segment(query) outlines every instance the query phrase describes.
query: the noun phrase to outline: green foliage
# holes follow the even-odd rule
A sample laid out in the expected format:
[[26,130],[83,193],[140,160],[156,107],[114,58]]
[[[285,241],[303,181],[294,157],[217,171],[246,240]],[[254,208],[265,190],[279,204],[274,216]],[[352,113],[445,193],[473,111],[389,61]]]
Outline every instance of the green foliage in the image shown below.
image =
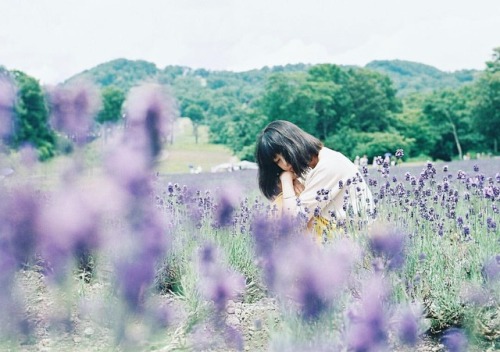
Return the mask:
[[18,88],[18,97],[15,108],[16,113],[15,120],[15,132],[12,144],[13,148],[18,148],[25,144],[32,144],[38,151],[40,160],[47,160],[55,155],[55,134],[50,128],[48,122],[49,115],[44,93],[41,88],[39,82],[33,78],[20,71],[13,71],[13,77],[15,78]]
[[155,64],[142,60],[137,60],[135,61],[123,59],[118,59],[101,64],[68,79],[68,82],[74,80],[84,78],[92,81],[102,87],[114,86],[120,89],[124,92],[128,92],[130,88],[146,82],[154,80],[157,78],[159,71]]
[[451,89],[458,88],[466,84],[472,83],[477,79],[479,72],[476,70],[463,70],[450,73],[441,71],[431,66],[415,62],[399,60],[377,60],[369,63],[364,67],[387,75],[394,83],[396,89],[399,97],[405,97],[413,93],[426,93],[446,88]]
[[345,120],[344,125],[366,132],[386,131],[391,125],[391,113],[399,112],[401,107],[401,103],[396,97],[396,92],[392,87],[392,83],[388,77],[365,69],[351,69],[348,71],[350,78],[347,90],[348,89],[352,102],[352,113]]
[[101,123],[112,122],[110,123],[118,122],[122,117],[122,110],[123,104],[125,100],[125,95],[122,90],[111,86],[102,89],[101,97],[102,96],[103,107],[96,118],[97,122]]
[[488,142],[487,144],[494,153],[498,153],[498,141],[499,143],[498,131],[500,131],[500,47],[494,50],[493,59],[492,61],[487,62],[487,68],[481,76],[477,85],[475,113],[474,125],[486,138]]
[[414,148],[415,140],[404,136],[396,132],[359,132],[353,129],[344,128],[337,133],[326,140],[325,145],[341,152],[352,159],[356,156],[366,155],[371,160],[377,156],[381,156],[388,152],[393,153],[398,149],[404,149],[405,153],[411,154]]
[[479,137],[475,136],[472,126],[472,117],[470,99],[468,98],[470,91],[468,87],[465,87],[457,91],[447,90],[439,91],[429,96],[425,101],[423,107],[423,118],[427,120],[429,124],[433,126],[433,135],[434,144],[430,151],[430,156],[435,159],[451,160],[454,155],[458,154],[460,160],[466,150],[474,148],[478,142]]

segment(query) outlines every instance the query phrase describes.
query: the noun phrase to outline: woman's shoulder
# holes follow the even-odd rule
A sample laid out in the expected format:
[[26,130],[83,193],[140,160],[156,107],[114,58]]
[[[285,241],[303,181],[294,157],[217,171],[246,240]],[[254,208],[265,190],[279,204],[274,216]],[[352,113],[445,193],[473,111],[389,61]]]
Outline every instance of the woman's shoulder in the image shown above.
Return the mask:
[[355,165],[346,157],[346,156],[339,152],[329,148],[325,147],[323,147],[320,151],[319,155],[320,155],[319,159],[325,161],[333,161],[346,163]]

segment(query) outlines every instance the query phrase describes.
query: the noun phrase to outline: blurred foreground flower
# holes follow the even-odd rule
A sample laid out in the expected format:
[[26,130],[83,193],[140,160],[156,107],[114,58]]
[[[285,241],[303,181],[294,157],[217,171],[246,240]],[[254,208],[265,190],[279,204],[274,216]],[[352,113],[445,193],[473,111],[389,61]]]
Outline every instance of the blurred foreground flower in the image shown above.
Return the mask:
[[373,226],[369,236],[369,246],[374,256],[384,261],[383,264],[389,269],[399,269],[404,263],[404,236],[396,229],[387,225],[379,224]]
[[351,308],[349,313],[350,323],[347,333],[348,343],[350,350],[358,352],[365,351],[383,351],[387,349],[388,329],[388,314],[385,307],[388,294],[387,283],[382,277],[377,275],[365,281],[361,296],[361,298],[357,305]]
[[16,90],[14,85],[11,79],[4,74],[0,73],[0,140],[6,138],[12,134],[13,130],[13,125],[14,105],[16,97]]
[[324,247],[319,246],[311,239],[305,236],[295,238],[291,241],[283,242],[273,255],[275,285],[274,289],[283,300],[291,299],[292,305],[296,305],[304,320],[314,320],[331,307],[340,293],[345,289],[355,263],[360,259],[360,249],[352,242],[348,240],[337,241],[334,246]]
[[161,85],[153,84],[147,84],[132,89],[127,97],[125,104],[126,110],[126,121],[125,142],[141,150],[148,159],[152,161],[158,157],[170,127],[176,115],[176,108],[174,100],[170,94]]
[[468,350],[468,340],[466,336],[462,330],[457,328],[449,328],[445,333],[441,339],[441,342],[445,347],[448,352],[464,352]]
[[227,301],[236,298],[244,292],[245,286],[245,281],[242,275],[224,266],[221,262],[220,254],[215,247],[210,244],[206,244],[200,251],[199,266],[201,277],[200,287],[204,297],[208,299],[214,303],[218,313],[224,313]]
[[101,107],[101,100],[99,91],[94,85],[86,81],[78,81],[66,85],[54,87],[49,93],[51,117],[51,123],[54,129],[65,134],[71,139],[80,145],[86,142],[89,133],[95,116]]

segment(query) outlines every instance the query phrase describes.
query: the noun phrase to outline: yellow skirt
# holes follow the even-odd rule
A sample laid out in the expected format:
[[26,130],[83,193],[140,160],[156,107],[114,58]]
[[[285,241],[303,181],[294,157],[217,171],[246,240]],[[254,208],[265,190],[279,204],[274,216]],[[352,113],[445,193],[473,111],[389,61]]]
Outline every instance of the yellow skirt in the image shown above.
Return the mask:
[[[307,228],[310,233],[314,235],[315,240],[321,244],[327,240],[331,240],[334,236],[335,231],[337,227],[334,221],[330,221],[322,216],[315,216],[310,219],[307,225]],[[272,208],[276,208],[281,215],[283,207],[283,196],[281,192],[272,202]]]

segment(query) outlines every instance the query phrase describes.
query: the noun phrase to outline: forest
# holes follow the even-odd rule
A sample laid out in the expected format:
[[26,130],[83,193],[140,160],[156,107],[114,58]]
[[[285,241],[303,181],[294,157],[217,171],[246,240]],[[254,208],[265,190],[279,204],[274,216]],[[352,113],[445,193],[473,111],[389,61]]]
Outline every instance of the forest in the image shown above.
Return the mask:
[[11,81],[15,87],[13,103],[8,103],[6,87],[0,106],[5,111],[11,109],[15,111],[14,125],[0,127],[11,132],[2,134],[5,144],[10,148],[16,149],[28,143],[36,147],[41,161],[62,153],[70,152],[74,143],[71,134],[62,135],[55,132],[48,120],[57,113],[57,89],[82,81],[91,82],[96,92],[81,98],[99,100],[95,109],[90,138],[98,134],[103,125],[124,123],[124,105],[130,89],[144,83],[158,83],[165,87],[176,104],[175,116],[189,117],[193,122],[196,141],[199,125],[208,126],[211,142],[226,145],[241,159],[253,160],[254,143],[258,132],[270,121],[280,119],[292,121],[322,140],[326,146],[340,151],[352,158],[363,155],[371,158],[398,149],[404,149],[406,158],[415,159],[450,160],[498,154],[498,131],[500,127],[500,48],[495,48],[483,71],[471,70],[445,72],[424,64],[399,60],[370,62],[365,67],[336,65],[329,63],[313,65],[305,64],[265,67],[244,72],[216,71],[178,66],[167,66],[162,69],[147,61],[119,59],[104,63],[67,79],[56,87],[42,86],[37,78],[20,71],[6,69],[0,66],[0,81]]

